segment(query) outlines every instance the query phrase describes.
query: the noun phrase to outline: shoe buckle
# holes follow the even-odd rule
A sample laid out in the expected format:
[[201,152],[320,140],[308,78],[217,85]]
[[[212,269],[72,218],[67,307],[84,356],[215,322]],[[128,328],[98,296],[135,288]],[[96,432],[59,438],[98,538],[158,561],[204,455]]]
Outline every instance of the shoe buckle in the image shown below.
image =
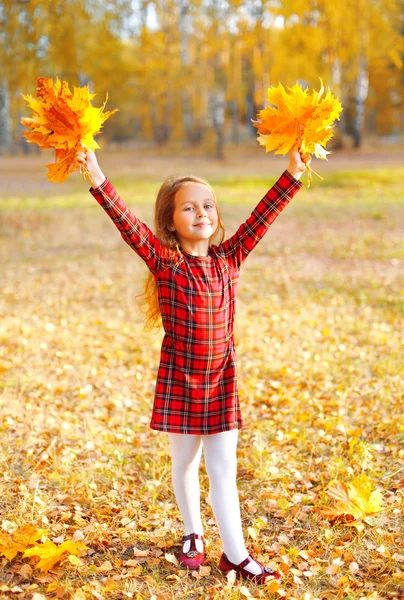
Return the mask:
[[198,556],[199,552],[194,550],[187,552],[187,557],[192,558],[196,558],[194,557]]

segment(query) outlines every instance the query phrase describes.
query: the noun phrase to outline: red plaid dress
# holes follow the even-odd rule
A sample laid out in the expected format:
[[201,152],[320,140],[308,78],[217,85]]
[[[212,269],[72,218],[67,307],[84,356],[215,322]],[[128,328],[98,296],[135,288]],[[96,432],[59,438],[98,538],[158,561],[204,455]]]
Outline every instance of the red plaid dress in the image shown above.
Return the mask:
[[219,245],[210,246],[207,257],[192,256],[185,252],[174,252],[161,244],[149,228],[131,213],[107,178],[101,186],[91,192],[113,221],[124,239],[144,261],[156,279],[165,335],[163,340],[150,428],[173,433],[198,434],[213,434],[242,427],[242,420],[237,388],[236,357],[233,332],[235,312],[235,301],[240,267],[250,252],[264,235],[272,223],[300,188],[302,184],[285,171],[256,207],[246,222],[242,224],[234,235]]

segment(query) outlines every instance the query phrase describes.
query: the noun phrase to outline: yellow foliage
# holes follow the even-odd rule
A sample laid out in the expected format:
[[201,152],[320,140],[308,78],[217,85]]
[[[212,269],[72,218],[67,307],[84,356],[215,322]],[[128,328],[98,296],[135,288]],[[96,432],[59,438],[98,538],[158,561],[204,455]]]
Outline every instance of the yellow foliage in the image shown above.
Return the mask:
[[268,89],[267,100],[271,105],[260,111],[258,115],[259,119],[253,123],[260,134],[258,138],[259,143],[265,147],[267,152],[273,151],[277,154],[287,154],[298,140],[301,154],[314,154],[317,158],[325,159],[328,153],[325,149],[325,145],[333,135],[332,126],[335,120],[339,119],[342,108],[341,103],[328,91],[324,98],[324,88],[322,82],[320,92],[314,90],[311,94],[297,83],[291,88],[285,89],[282,84]]
[[2,555],[10,561],[20,552],[24,552],[27,548],[43,537],[48,532],[45,530],[38,530],[28,523],[22,526],[12,535],[0,530],[0,555]]
[[63,554],[67,553],[71,556],[80,556],[86,552],[87,546],[80,542],[73,542],[69,540],[59,545],[54,544],[52,541],[48,540],[40,544],[35,544],[47,534],[47,530],[37,529],[33,526],[29,524],[25,524],[12,534],[0,530],[0,554],[10,561],[20,552],[25,556],[39,556],[41,559],[36,566],[41,570],[47,571],[58,562],[61,560]]
[[325,509],[323,514],[332,519],[336,519],[340,517],[352,516],[355,519],[362,518],[373,514],[383,510],[383,502],[380,490],[372,490],[372,484],[367,476],[364,474],[355,478],[347,486],[345,483],[336,481],[331,484],[327,491],[328,495],[337,501],[335,505]]
[[68,540],[59,545],[54,544],[50,539],[40,545],[37,545],[24,551],[24,556],[36,556],[40,557],[40,561],[36,564],[37,568],[43,571],[47,571],[60,561],[64,553],[66,553],[70,555],[79,556],[87,551],[87,546],[81,542],[74,542]]
[[[76,169],[75,160],[75,154],[83,145],[87,148],[93,150],[100,148],[93,136],[99,133],[105,121],[119,109],[103,112],[108,99],[108,95],[102,107],[96,108],[91,105],[91,101],[95,94],[90,94],[87,85],[81,88],[75,87],[73,93],[70,91],[68,83],[57,78],[55,84],[51,78],[37,78],[37,95],[39,99],[34,98],[30,95],[22,95],[35,115],[31,118],[22,118],[20,122],[31,130],[23,133],[29,143],[36,143],[42,148],[54,148],[56,152],[56,160],[54,164],[48,165],[48,180],[61,183]],[[91,181],[87,170],[85,177]]]

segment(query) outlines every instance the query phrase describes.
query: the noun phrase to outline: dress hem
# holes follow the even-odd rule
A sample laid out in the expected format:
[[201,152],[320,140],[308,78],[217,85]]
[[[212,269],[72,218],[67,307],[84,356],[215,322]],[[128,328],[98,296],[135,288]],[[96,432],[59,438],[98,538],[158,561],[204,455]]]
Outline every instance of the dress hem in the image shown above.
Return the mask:
[[244,424],[240,423],[235,423],[234,426],[229,426],[225,425],[225,426],[214,431],[202,431],[194,429],[189,431],[182,431],[177,429],[175,430],[169,427],[164,428],[162,427],[156,426],[151,423],[149,427],[153,430],[165,433],[179,434],[188,435],[213,435],[219,433],[236,429],[241,430]]

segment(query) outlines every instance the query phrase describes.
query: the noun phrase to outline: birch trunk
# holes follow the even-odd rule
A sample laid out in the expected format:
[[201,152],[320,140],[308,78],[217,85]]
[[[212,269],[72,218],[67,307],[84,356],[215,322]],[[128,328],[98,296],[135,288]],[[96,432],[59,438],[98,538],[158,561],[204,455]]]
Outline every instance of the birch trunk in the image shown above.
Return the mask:
[[359,148],[361,144],[362,140],[364,125],[365,105],[368,94],[369,81],[368,64],[366,57],[363,55],[359,57],[359,66],[358,75],[356,80],[355,93],[355,103],[353,121],[353,129],[352,133],[354,141],[354,147]]
[[216,135],[216,157],[221,160],[224,158],[224,134],[225,112],[225,97],[223,91],[218,91],[212,95],[212,104],[211,108],[212,120],[214,128]]
[[10,101],[10,97],[8,85],[4,81],[0,87],[0,154],[6,153],[11,150],[11,144],[12,140],[11,129]]

